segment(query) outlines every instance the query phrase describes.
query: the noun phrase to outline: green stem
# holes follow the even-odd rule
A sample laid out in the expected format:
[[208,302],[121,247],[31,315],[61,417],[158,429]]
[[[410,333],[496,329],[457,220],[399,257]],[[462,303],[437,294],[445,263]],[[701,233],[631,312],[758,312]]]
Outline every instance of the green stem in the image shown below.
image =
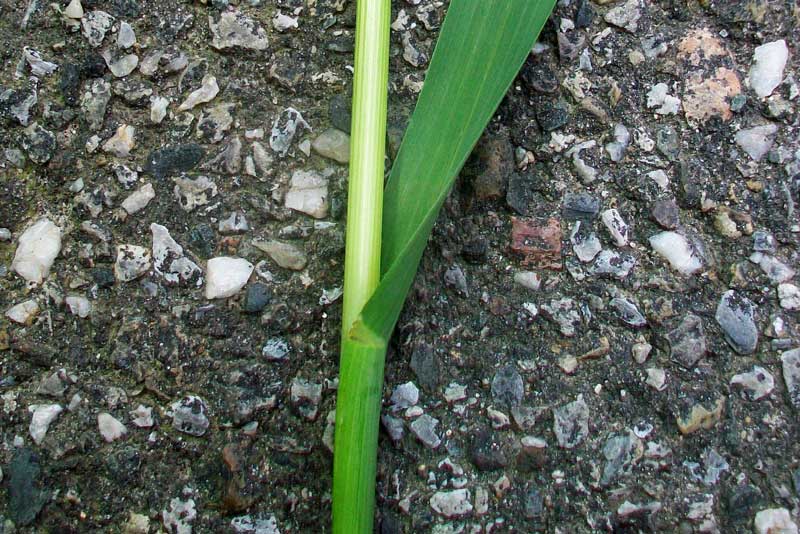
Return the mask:
[[357,334],[354,327],[364,305],[369,299],[380,281],[381,233],[387,102],[390,0],[358,0],[357,9],[350,168],[347,219],[341,351],[335,439],[333,497],[333,533],[338,534],[369,534],[373,529],[375,480],[380,404],[386,346],[385,340]]

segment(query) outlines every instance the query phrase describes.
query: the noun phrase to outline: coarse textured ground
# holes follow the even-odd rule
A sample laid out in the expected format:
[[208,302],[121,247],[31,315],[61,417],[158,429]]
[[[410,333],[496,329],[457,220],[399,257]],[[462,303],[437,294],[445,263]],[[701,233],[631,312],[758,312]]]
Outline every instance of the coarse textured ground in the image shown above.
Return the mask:
[[[380,532],[797,532],[800,479],[800,352],[798,268],[800,157],[797,86],[800,7],[790,0],[562,0],[467,165],[441,214],[389,351],[378,468],[376,530]],[[82,0],[1,0],[0,16],[0,532],[211,532],[329,532],[332,426],[336,384],[346,187],[354,0]],[[422,83],[447,1],[397,0],[393,4],[388,155],[394,154]],[[20,260],[49,246],[58,255],[27,271]],[[50,231],[33,242],[23,233],[35,224]]]

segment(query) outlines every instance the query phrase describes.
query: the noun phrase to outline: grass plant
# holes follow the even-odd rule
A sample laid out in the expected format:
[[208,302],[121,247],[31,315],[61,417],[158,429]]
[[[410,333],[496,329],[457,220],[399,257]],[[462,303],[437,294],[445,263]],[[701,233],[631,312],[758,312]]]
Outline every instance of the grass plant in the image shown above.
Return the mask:
[[530,51],[552,9],[555,0],[451,0],[419,98],[384,190],[383,185],[390,4],[390,0],[358,0],[350,171],[341,352],[336,419],[333,496],[333,531],[337,534],[363,534],[373,530],[375,475],[384,360],[391,334],[401,312],[436,217],[456,177]]

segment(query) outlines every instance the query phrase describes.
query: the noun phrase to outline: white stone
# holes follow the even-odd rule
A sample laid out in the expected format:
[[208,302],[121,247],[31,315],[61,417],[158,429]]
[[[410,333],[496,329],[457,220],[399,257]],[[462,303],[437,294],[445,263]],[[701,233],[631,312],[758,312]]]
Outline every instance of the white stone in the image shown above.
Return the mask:
[[91,305],[88,299],[82,296],[66,296],[65,302],[71,313],[81,318],[86,318],[89,314],[91,310]]
[[616,209],[609,209],[602,212],[601,219],[604,225],[605,225],[614,241],[617,246],[626,246],[629,241],[629,230],[628,226],[624,221],[619,213]]
[[124,436],[127,432],[126,427],[118,420],[108,413],[102,412],[97,417],[98,426],[100,433],[106,442],[110,443]]
[[212,33],[212,41],[211,46],[219,50],[230,48],[243,48],[260,51],[267,50],[268,42],[266,31],[253,19],[238,11],[223,11],[217,21],[210,15],[208,19],[210,29]]
[[151,183],[147,183],[129,195],[121,204],[122,208],[129,214],[133,214],[144,209],[155,196],[155,192]]
[[250,229],[248,222],[243,214],[239,212],[232,212],[229,217],[220,220],[218,228],[219,232],[224,235],[241,233],[246,232]]
[[179,106],[178,111],[186,111],[192,109],[199,104],[209,102],[215,98],[219,92],[219,88],[215,76],[208,74],[203,77],[201,87],[189,94],[186,100]]
[[21,324],[29,324],[39,312],[39,305],[35,300],[31,299],[17,304],[13,306],[6,311],[5,316],[12,321]]
[[298,28],[298,18],[294,18],[283,14],[278,12],[272,21],[273,26],[276,31],[282,32],[294,28]]
[[536,273],[531,271],[522,271],[514,274],[514,282],[524,287],[535,291],[539,290],[542,281],[540,276]]
[[91,46],[96,47],[100,46],[107,32],[112,28],[115,18],[106,12],[99,10],[93,10],[81,18],[82,33],[87,39]]
[[666,231],[655,235],[649,238],[650,245],[655,251],[666,259],[672,267],[683,274],[689,275],[693,274],[702,268],[702,262],[696,255],[693,248],[685,237],[675,232]]
[[796,310],[800,309],[800,288],[793,284],[787,283],[778,284],[777,292],[781,308],[788,310]]
[[135,245],[125,244],[117,246],[117,256],[114,268],[115,275],[118,280],[122,282],[127,282],[135,279],[143,275],[150,269],[151,263],[151,259],[150,252],[147,248]]
[[736,374],[730,379],[730,384],[739,386],[743,389],[750,400],[759,400],[771,393],[774,388],[774,377],[765,368],[758,366],[754,366],[751,372]]
[[655,182],[662,190],[667,191],[669,186],[669,180],[668,176],[665,171],[659,169],[647,173],[647,176]]
[[51,74],[57,70],[58,66],[57,64],[50,62],[44,60],[39,52],[33,49],[24,46],[23,51],[23,55],[30,67],[33,76],[40,77]]
[[793,278],[796,271],[774,256],[760,252],[755,252],[749,258],[751,262],[758,264],[773,284],[778,284],[787,282]]
[[754,524],[756,534],[798,534],[798,528],[796,524],[792,519],[789,511],[785,508],[764,509],[757,513],[755,517]]
[[217,257],[209,260],[207,264],[207,282],[205,292],[206,299],[226,298],[238,293],[246,284],[252,274],[254,267],[251,263],[244,259],[232,257]]
[[28,411],[33,414],[29,428],[31,437],[37,445],[41,445],[45,437],[50,425],[59,415],[63,411],[63,407],[59,404],[39,405],[35,404],[29,406]]
[[150,100],[151,104],[150,111],[150,121],[155,124],[160,124],[166,116],[168,106],[170,102],[168,98],[157,96],[153,96]]
[[189,178],[173,178],[175,185],[173,192],[181,206],[186,212],[191,211],[197,207],[208,204],[212,198],[217,196],[218,190],[215,183],[205,176],[200,176],[193,180]]
[[127,49],[133,46],[136,42],[136,38],[135,33],[132,27],[129,23],[121,21],[117,37],[117,44],[120,48]]
[[680,106],[680,99],[668,94],[669,88],[666,83],[658,83],[651,88],[647,95],[647,108],[658,108],[654,111],[659,115],[677,114]]
[[473,509],[471,502],[470,490],[465,489],[459,489],[451,491],[440,491],[435,493],[430,500],[430,507],[437,513],[448,518],[454,518],[464,516],[470,513]]
[[779,86],[783,79],[783,74],[785,66],[788,60],[788,50],[786,42],[783,40],[776,41],[764,44],[756,48],[753,57],[748,79],[751,87],[758,96],[762,98],[769,96]]
[[294,172],[290,182],[290,188],[285,197],[285,207],[305,213],[315,218],[323,218],[327,216],[328,210],[328,179],[316,172],[310,171],[299,170]]
[[102,148],[106,152],[111,153],[117,157],[124,158],[128,156],[135,146],[135,128],[132,126],[123,124],[119,126],[115,134],[104,143]]
[[81,4],[80,0],[72,0],[65,9],[63,14],[68,18],[75,20],[79,20],[83,18],[84,12],[83,8]]
[[135,410],[128,412],[132,418],[131,422],[136,426],[142,428],[149,428],[153,426],[154,422],[152,415],[152,408],[139,404]]
[[769,151],[773,144],[778,128],[776,124],[767,124],[738,131],[735,135],[734,139],[736,143],[743,150],[755,161],[760,161]]
[[666,374],[664,370],[659,368],[646,368],[647,375],[646,384],[658,391],[663,391],[666,387]]
[[19,238],[19,243],[12,263],[11,269],[28,281],[40,284],[48,276],[53,263],[61,249],[61,229],[48,219],[41,219],[24,231]]
[[203,280],[202,269],[195,263],[186,257],[182,248],[171,236],[167,228],[153,222],[150,226],[153,242],[152,248],[154,264],[154,270],[166,280],[171,283],[192,282],[198,287],[202,286]]
[[139,59],[137,55],[133,54],[126,54],[115,56],[108,49],[101,54],[113,75],[118,78],[122,78],[127,76],[135,70],[139,63]]

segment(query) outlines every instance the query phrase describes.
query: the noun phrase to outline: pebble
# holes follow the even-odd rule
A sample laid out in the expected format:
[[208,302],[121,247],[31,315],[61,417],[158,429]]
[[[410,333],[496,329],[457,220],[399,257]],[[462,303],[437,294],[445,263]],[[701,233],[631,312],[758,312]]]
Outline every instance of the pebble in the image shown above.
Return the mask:
[[104,151],[112,154],[120,158],[125,158],[129,156],[131,151],[135,148],[136,143],[135,138],[135,127],[123,124],[118,127],[115,134],[104,143],[102,147]]
[[789,52],[785,40],[781,39],[756,47],[754,53],[748,79],[750,86],[761,99],[770,95],[782,83],[784,69],[788,60]]
[[53,133],[35,122],[27,127],[24,131],[24,135],[21,140],[21,144],[31,161],[38,164],[44,164],[51,160],[55,152],[57,145],[56,137]]
[[131,417],[131,421],[136,427],[143,428],[151,428],[154,424],[154,420],[152,416],[152,408],[139,404],[135,410],[128,412]]
[[573,250],[580,261],[586,263],[592,261],[602,249],[602,245],[597,235],[593,232],[581,232],[581,221],[576,221],[571,235],[570,240],[573,246]]
[[730,381],[730,385],[740,387],[748,399],[752,401],[760,400],[771,393],[774,388],[774,378],[767,370],[759,366],[754,366],[751,372],[737,374],[732,377]]
[[671,231],[665,231],[650,237],[649,242],[652,248],[669,262],[672,267],[679,272],[685,275],[690,275],[696,273],[704,266],[687,239],[679,233]]
[[746,297],[730,289],[722,295],[714,317],[722,329],[726,340],[733,349],[740,354],[750,354],[756,350],[759,334],[754,320],[755,312],[755,305]]
[[273,514],[265,517],[253,517],[249,515],[233,518],[230,523],[231,527],[236,534],[281,534],[278,525],[277,520]]
[[409,426],[412,433],[427,447],[431,449],[435,449],[439,447],[441,443],[441,439],[436,432],[436,428],[440,421],[427,414],[423,414],[414,420]]
[[103,412],[103,413],[98,414],[97,419],[98,427],[101,435],[106,442],[110,443],[124,436],[127,432],[126,427],[118,420],[108,413]]
[[245,259],[233,257],[218,257],[210,259],[207,263],[207,278],[205,292],[206,299],[226,298],[234,295],[240,291],[247,283],[254,269],[253,265]]
[[46,61],[42,58],[41,53],[28,47],[23,47],[23,57],[27,62],[31,69],[31,74],[36,77],[41,77],[52,74],[58,69],[58,65],[54,63]]
[[152,252],[154,269],[156,273],[164,277],[167,282],[174,284],[186,282],[197,287],[201,286],[203,282],[203,274],[201,268],[192,261],[185,257],[183,249],[171,236],[167,228],[156,223],[151,223],[150,228],[152,235]]
[[285,207],[304,213],[318,219],[327,217],[329,207],[328,178],[315,171],[298,170],[293,173],[285,199]]
[[28,407],[28,411],[32,414],[32,418],[29,427],[30,436],[37,445],[42,445],[50,425],[62,412],[64,408],[58,404],[33,404]]
[[200,139],[204,139],[212,143],[217,143],[222,140],[225,134],[232,126],[234,121],[232,112],[236,104],[228,103],[223,103],[202,111],[197,124],[196,133],[196,138]]
[[192,528],[191,523],[197,518],[197,513],[194,500],[190,498],[185,501],[178,498],[174,498],[170,500],[169,509],[162,510],[161,515],[163,524],[167,532],[178,534],[192,534]]
[[600,206],[600,199],[588,193],[567,193],[564,198],[562,204],[562,214],[565,219],[570,220],[574,220],[591,221],[598,214]]
[[779,284],[787,282],[794,277],[796,271],[775,257],[761,252],[755,252],[749,258],[751,262],[758,264],[773,284]]
[[560,447],[570,449],[575,447],[588,437],[589,432],[588,423],[590,414],[588,406],[584,400],[582,395],[579,395],[576,401],[567,404],[553,409],[553,419],[554,417],[553,429]]
[[608,11],[603,19],[608,23],[626,30],[634,34],[638,28],[638,22],[641,17],[641,10],[638,0],[629,0],[624,3]]
[[512,217],[511,250],[524,256],[523,264],[544,268],[558,270],[562,268],[561,247],[561,223],[556,217],[545,220],[533,219],[518,217]]
[[689,369],[695,366],[700,359],[704,357],[707,351],[707,345],[702,318],[692,314],[687,314],[675,328],[667,333],[665,337],[669,345],[671,359],[679,364],[683,367]]
[[574,337],[576,333],[576,329],[581,325],[582,321],[581,316],[577,308],[574,300],[569,298],[562,298],[560,299],[555,299],[541,306],[541,308],[551,320],[557,324],[561,333],[567,337]]
[[152,199],[155,198],[155,191],[151,183],[147,183],[132,193],[122,201],[121,206],[129,215],[136,213],[146,208]]
[[657,391],[663,391],[666,387],[666,373],[663,369],[657,368],[646,368],[647,378],[645,383],[653,388]]
[[129,23],[123,21],[120,24],[117,37],[117,46],[123,49],[127,49],[133,46],[136,42],[136,36],[134,31],[132,27]]
[[590,273],[594,275],[599,275],[603,276],[608,275],[621,280],[627,277],[632,269],[636,265],[636,261],[633,256],[627,253],[620,253],[608,250],[602,250],[597,255],[594,262],[590,268]]
[[434,493],[429,502],[432,509],[437,513],[447,518],[456,518],[468,515],[472,512],[473,508],[471,501],[471,495],[469,489],[458,489],[449,491],[441,491]]
[[635,328],[644,327],[648,322],[635,305],[627,299],[619,297],[616,297],[611,299],[609,306],[617,312],[619,318],[623,323]]
[[87,89],[84,93],[81,102],[81,110],[90,130],[93,131],[98,131],[102,128],[107,107],[111,97],[111,84],[102,78],[98,78],[89,81],[87,85]]
[[492,380],[491,386],[492,398],[497,402],[512,407],[520,404],[524,396],[524,384],[521,376],[514,365],[507,365],[497,370]]
[[200,104],[209,102],[215,98],[219,92],[219,87],[215,76],[208,74],[202,78],[201,87],[189,94],[185,101],[178,107],[178,111],[185,111],[190,110]]
[[778,284],[777,293],[781,308],[791,311],[794,311],[800,309],[800,288],[794,284],[786,283]]
[[272,295],[270,288],[265,284],[257,282],[248,286],[245,295],[244,311],[247,313],[260,313],[266,306],[270,302]]
[[133,54],[123,54],[115,55],[109,50],[105,50],[102,54],[102,56],[113,75],[118,78],[124,78],[133,72],[139,64],[139,59],[137,55]]
[[660,115],[676,115],[679,111],[681,102],[679,98],[668,94],[669,88],[666,83],[658,83],[651,88],[647,95],[647,100],[646,104],[648,108],[658,108],[654,111]]
[[[658,169],[647,173],[647,176],[660,187],[662,191],[669,191],[669,178],[666,172],[662,170]],[[675,228],[673,226],[667,228]]]
[[[6,509],[11,519],[17,527],[26,526],[33,522],[45,504],[52,499],[52,491],[43,482],[40,456],[27,447],[20,446],[14,452],[8,467],[8,505]],[[4,530],[10,533],[16,530],[13,526],[4,521]]]
[[534,291],[538,291],[540,287],[542,282],[541,277],[537,273],[530,271],[522,271],[514,274],[514,282],[526,288]]
[[642,364],[647,360],[647,358],[652,350],[652,346],[648,343],[644,342],[639,342],[632,345],[631,349],[631,353],[633,358],[637,363]]
[[290,351],[288,343],[283,338],[271,338],[266,343],[262,349],[262,354],[267,360],[274,361],[280,361],[285,359],[288,355]]
[[65,303],[72,314],[77,316],[80,318],[84,318],[88,317],[91,311],[91,306],[90,302],[86,297],[80,296],[67,296],[65,299]]
[[192,143],[169,146],[152,151],[148,157],[145,169],[159,180],[193,170],[205,155],[205,149],[200,145]]
[[771,149],[778,130],[778,126],[774,124],[766,124],[762,125],[740,130],[735,134],[734,139],[737,145],[748,154],[750,158],[757,162],[761,160]]
[[419,400],[419,390],[413,382],[407,382],[396,387],[391,395],[390,402],[392,405],[391,409],[395,412],[407,409],[412,406],[416,405]]
[[290,29],[294,29],[298,28],[298,18],[289,16],[282,13],[278,12],[272,20],[272,24],[274,29],[279,32],[284,32]]
[[800,410],[800,349],[793,349],[782,353],[781,358],[782,366],[782,370],[788,396],[791,404],[795,409]]
[[679,218],[679,208],[673,199],[666,200],[657,200],[652,204],[651,213],[653,220],[665,229],[671,230],[676,229],[680,221]]
[[269,144],[272,149],[281,156],[286,156],[298,130],[303,129],[311,130],[310,126],[303,118],[302,114],[294,108],[289,107],[284,110],[275,120],[272,127],[269,140]]
[[19,243],[10,268],[27,281],[39,284],[50,274],[50,268],[61,250],[61,229],[48,219],[40,219],[24,231],[19,237]]
[[312,143],[312,149],[318,154],[322,156],[344,164],[349,162],[350,154],[350,138],[348,134],[336,129],[328,129],[321,133]]
[[219,50],[224,50],[230,48],[240,48],[258,51],[265,51],[268,47],[268,41],[266,31],[254,20],[239,11],[223,11],[216,21],[214,16],[208,16],[209,27],[212,33],[212,39],[211,46]]
[[171,404],[172,416],[172,425],[177,431],[198,437],[204,435],[209,428],[210,424],[207,414],[208,412],[206,404],[199,396],[189,395]]
[[792,519],[789,510],[782,508],[760,510],[755,517],[754,524],[755,534],[798,534],[798,526]]
[[150,100],[150,121],[154,124],[160,124],[167,115],[167,109],[170,103],[170,99],[160,96],[152,96]]
[[676,422],[680,432],[684,435],[690,434],[702,429],[711,429],[718,423],[722,416],[723,409],[725,402],[725,397],[720,397],[713,401],[707,401],[693,402],[688,398],[686,408],[676,415]]
[[601,486],[607,487],[617,480],[622,475],[630,473],[636,463],[643,455],[643,446],[641,441],[631,430],[624,433],[610,436],[607,440],[603,448],[602,452],[606,462],[599,482]]
[[36,300],[30,299],[17,304],[11,307],[5,312],[5,316],[12,321],[23,325],[27,325],[31,323],[40,310],[39,305]]
[[174,195],[183,209],[188,212],[192,211],[197,207],[207,205],[218,193],[218,189],[215,183],[206,176],[200,176],[195,179],[185,178],[172,178],[175,185],[173,191]]
[[619,213],[616,209],[610,209],[602,212],[601,217],[602,222],[608,230],[616,245],[621,247],[627,245],[629,241],[629,227],[624,221]]
[[623,124],[619,123],[614,126],[614,141],[605,145],[605,149],[613,162],[618,162],[623,159],[628,146],[630,142],[630,133],[626,127]]
[[135,245],[127,244],[117,245],[117,250],[116,261],[114,267],[114,272],[116,279],[122,282],[128,282],[136,279],[145,274],[151,268],[151,256],[150,252],[147,248]]
[[237,212],[232,212],[227,218],[220,220],[218,227],[219,232],[224,235],[229,235],[243,233],[251,230],[247,221],[243,213]]
[[81,20],[82,33],[92,47],[98,48],[102,43],[106,34],[113,26],[115,18],[106,12],[99,10],[94,10],[85,14]]
[[290,399],[292,404],[302,417],[312,421],[316,419],[318,412],[318,406],[321,400],[322,394],[322,385],[317,383],[310,382],[304,379],[296,377],[292,382],[290,390]]
[[439,360],[437,355],[429,344],[422,343],[417,343],[412,352],[410,362],[410,366],[416,377],[417,381],[424,390],[430,393],[434,392],[438,386],[440,377]]
[[306,266],[308,261],[306,254],[303,250],[294,245],[274,240],[261,241],[255,239],[252,243],[254,247],[264,252],[276,263],[281,267],[292,270],[299,271],[303,270]]
[[84,10],[81,4],[80,0],[71,0],[63,12],[66,17],[71,19],[78,20],[82,19],[84,15]]

